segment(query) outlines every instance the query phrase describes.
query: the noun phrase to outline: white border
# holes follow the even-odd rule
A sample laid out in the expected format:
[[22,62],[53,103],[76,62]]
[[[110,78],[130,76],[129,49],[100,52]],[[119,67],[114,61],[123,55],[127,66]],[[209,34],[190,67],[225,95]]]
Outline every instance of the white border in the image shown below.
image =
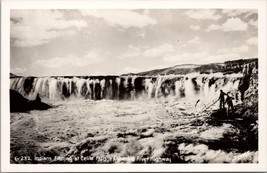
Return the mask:
[[[162,172],[171,171],[203,171],[207,172],[214,171],[242,171],[244,172],[267,171],[267,160],[266,156],[267,152],[266,147],[267,146],[266,139],[267,116],[266,113],[266,100],[267,96],[266,91],[267,86],[266,53],[266,8],[267,2],[264,0],[236,0],[232,1],[226,0],[211,0],[167,1],[82,1],[76,0],[74,1],[2,1],[1,12],[2,19],[1,24],[2,33],[1,34],[1,43],[2,47],[1,58],[1,140],[1,171],[10,172],[28,172],[32,171],[37,172],[51,172],[49,171],[58,172],[62,171],[73,172],[86,172],[91,171],[95,172],[106,171],[120,172],[139,171],[145,172],[148,171]],[[111,164],[113,165],[105,164],[84,164],[80,165],[78,164],[46,165],[42,164],[34,165],[20,165],[10,164],[10,134],[9,103],[9,79],[10,57],[10,9],[197,9],[223,9],[227,8],[242,9],[258,9],[258,16],[259,30],[258,34],[259,42],[258,50],[259,62],[259,135],[259,164]]]

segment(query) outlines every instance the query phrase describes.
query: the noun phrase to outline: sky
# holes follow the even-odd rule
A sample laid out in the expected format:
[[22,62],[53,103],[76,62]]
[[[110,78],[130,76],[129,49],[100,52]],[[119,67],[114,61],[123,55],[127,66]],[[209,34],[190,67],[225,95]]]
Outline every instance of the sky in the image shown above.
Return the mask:
[[96,75],[118,75],[131,72],[140,72],[149,70],[169,67],[181,64],[203,64],[228,61],[229,60],[251,58],[258,57],[258,15],[257,10],[247,9],[149,9],[128,10],[126,9],[120,10],[87,10],[83,9],[69,10],[11,10],[10,23],[10,72],[18,75],[22,75],[26,76],[31,75],[37,76],[66,75],[85,76]]

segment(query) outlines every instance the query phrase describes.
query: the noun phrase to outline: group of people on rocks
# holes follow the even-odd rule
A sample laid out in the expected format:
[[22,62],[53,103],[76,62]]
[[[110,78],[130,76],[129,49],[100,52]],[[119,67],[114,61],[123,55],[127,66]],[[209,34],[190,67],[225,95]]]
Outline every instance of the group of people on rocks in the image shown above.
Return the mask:
[[[220,109],[225,109],[225,104],[227,104],[228,110],[228,114],[231,113],[235,112],[234,111],[233,101],[232,101],[234,98],[230,96],[230,92],[226,93],[223,92],[223,90],[220,90],[220,95],[218,99],[219,101],[220,99]],[[226,100],[225,98],[226,95]]]

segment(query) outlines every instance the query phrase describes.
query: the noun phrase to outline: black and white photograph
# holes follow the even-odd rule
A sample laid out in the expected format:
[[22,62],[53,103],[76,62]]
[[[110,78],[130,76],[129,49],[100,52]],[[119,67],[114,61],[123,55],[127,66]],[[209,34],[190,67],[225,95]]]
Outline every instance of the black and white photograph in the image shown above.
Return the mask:
[[9,165],[15,165],[50,164],[117,165],[180,165],[193,166],[197,164],[219,164],[224,166],[237,165],[242,169],[243,165],[259,165],[260,161],[260,142],[259,123],[265,123],[261,128],[266,128],[266,108],[259,112],[260,106],[263,91],[258,88],[265,82],[260,76],[263,60],[267,58],[259,55],[259,10],[254,8],[150,8],[146,6],[142,8],[71,8],[35,8],[9,9],[9,45],[8,78],[6,90],[9,100],[8,114],[2,114],[9,122],[9,146]]

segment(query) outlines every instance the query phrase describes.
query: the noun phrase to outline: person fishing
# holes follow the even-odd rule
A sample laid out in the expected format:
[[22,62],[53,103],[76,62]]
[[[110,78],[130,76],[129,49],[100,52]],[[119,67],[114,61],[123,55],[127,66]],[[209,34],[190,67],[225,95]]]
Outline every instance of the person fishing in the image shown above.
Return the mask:
[[230,92],[229,92],[225,95],[227,95],[226,102],[228,109],[228,115],[230,113],[230,109],[232,114],[234,111],[233,101],[232,101],[234,98],[230,96]]
[[223,96],[228,95],[222,91],[224,90],[220,90],[220,95],[218,99],[219,101],[220,99],[220,109],[224,109],[225,107],[225,97]]

